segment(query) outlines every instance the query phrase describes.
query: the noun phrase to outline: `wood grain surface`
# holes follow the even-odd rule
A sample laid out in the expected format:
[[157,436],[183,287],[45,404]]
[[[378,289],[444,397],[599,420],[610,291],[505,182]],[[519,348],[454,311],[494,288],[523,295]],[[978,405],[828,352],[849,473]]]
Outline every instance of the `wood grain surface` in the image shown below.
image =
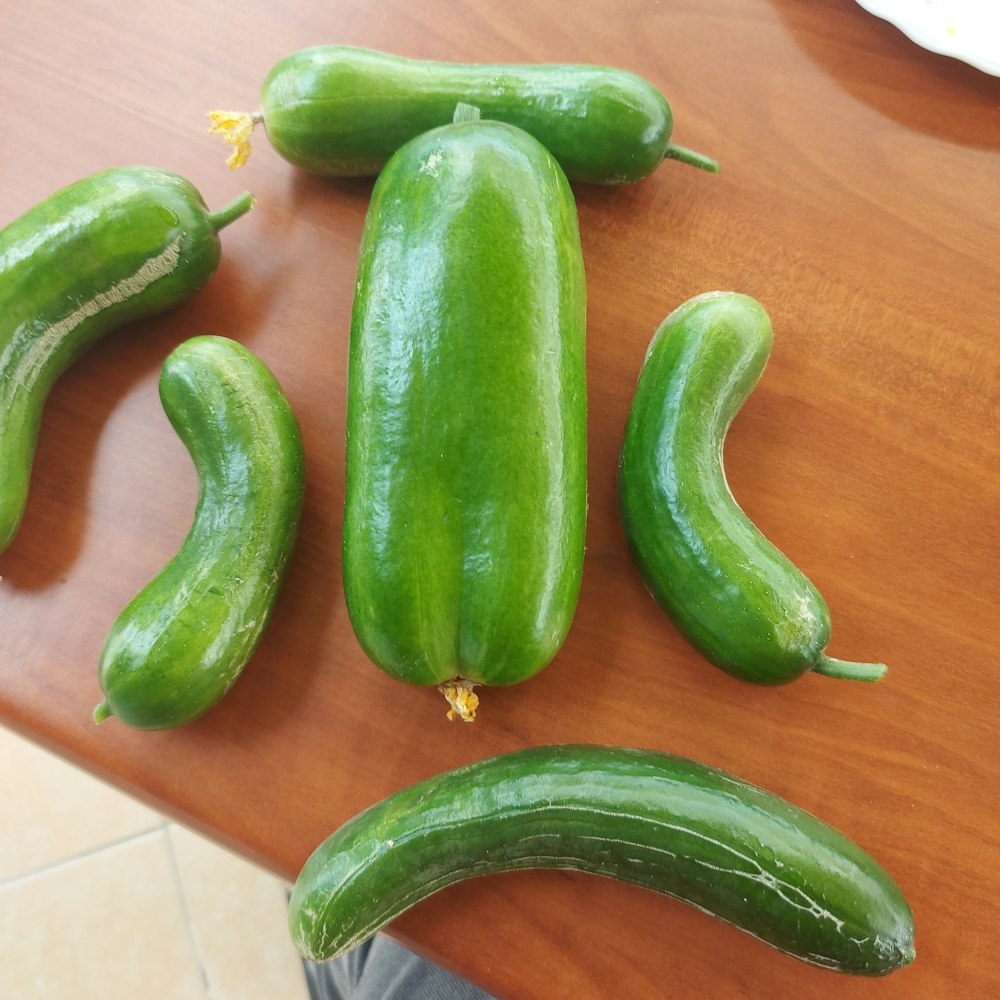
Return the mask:
[[[223,264],[209,284],[181,309],[110,334],[63,376],[48,400],[23,529],[0,559],[0,720],[290,880],[316,844],[350,815],[396,789],[449,767],[531,744],[584,741],[656,747],[723,767],[793,801],[846,832],[892,872],[915,910],[917,960],[878,983],[808,967],[680,903],[599,877],[533,871],[468,881],[418,905],[391,928],[405,942],[511,1000],[663,997],[927,998],[992,996],[1000,877],[997,706],[997,341],[1000,310],[1000,80],[920,48],[849,0],[550,0],[335,0],[299,3],[36,1],[0,11],[1,225],[69,182],[102,168],[140,162],[184,173],[216,208],[246,188],[258,199],[254,212],[223,232]],[[397,684],[368,663],[351,632],[341,587],[345,361],[356,257],[372,182],[316,179],[287,166],[259,135],[248,165],[234,174],[223,165],[227,149],[206,131],[208,109],[255,109],[264,75],[285,54],[329,41],[456,61],[573,61],[618,65],[646,76],[664,91],[675,110],[675,141],[719,158],[718,177],[669,162],[644,182],[621,190],[576,186],[588,277],[589,523],[583,592],[572,631],[557,659],[532,681],[484,693],[476,724],[448,723],[438,692]],[[770,313],[776,334],[771,362],[729,435],[725,456],[732,490],[755,523],[815,582],[832,609],[831,655],[888,663],[882,684],[862,685],[810,676],[781,689],[759,689],[723,675],[691,650],[645,591],[625,546],[614,497],[618,449],[637,373],[653,330],[686,297],[719,287],[753,294]],[[136,733],[113,721],[94,727],[99,649],[117,613],[178,547],[193,518],[197,479],[157,400],[159,366],[175,343],[208,331],[241,339],[273,369],[297,411],[307,448],[308,489],[300,538],[286,587],[260,649],[229,696],[201,720],[176,732]]]

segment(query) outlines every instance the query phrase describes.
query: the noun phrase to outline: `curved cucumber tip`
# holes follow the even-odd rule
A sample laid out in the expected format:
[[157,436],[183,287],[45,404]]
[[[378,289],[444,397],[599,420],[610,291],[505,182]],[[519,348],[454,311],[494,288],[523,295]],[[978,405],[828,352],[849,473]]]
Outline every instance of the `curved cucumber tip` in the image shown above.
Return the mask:
[[718,173],[720,169],[718,162],[712,158],[691,149],[670,143],[664,155],[664,159],[673,159],[712,173]]
[[104,699],[96,706],[93,712],[93,719],[96,724],[100,724],[114,714],[107,699]]
[[823,655],[811,669],[816,673],[833,678],[871,682],[875,682],[881,680],[887,672],[887,665],[880,663],[861,663],[843,660]]

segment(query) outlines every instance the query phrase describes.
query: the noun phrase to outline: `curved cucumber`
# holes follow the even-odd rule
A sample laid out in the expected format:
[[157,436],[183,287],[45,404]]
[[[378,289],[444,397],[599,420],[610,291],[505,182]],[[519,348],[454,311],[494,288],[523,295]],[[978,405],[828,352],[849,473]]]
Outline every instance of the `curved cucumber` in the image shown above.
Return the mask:
[[290,900],[289,925],[296,948],[309,959],[326,960],[345,952],[430,894],[469,877],[525,868],[568,868],[608,876],[684,900],[807,962],[848,973],[882,975],[912,962],[914,929],[910,907],[889,875],[855,843],[820,820],[775,796],[716,769],[665,753],[610,747],[565,745],[521,750],[446,772],[392,795],[348,821],[316,849],[299,874]]
[[607,185],[636,181],[652,172],[667,157],[717,172],[715,161],[669,142],[674,119],[663,95],[643,78],[621,69],[584,65],[461,64],[411,59],[359,48],[321,45],[297,52],[274,65],[263,85],[260,112],[255,116],[212,111],[213,129],[237,147],[230,164],[239,166],[249,154],[249,139],[255,123],[262,120],[272,147],[287,161],[310,172],[342,176],[375,175],[399,147],[423,132],[451,121],[457,102],[479,106],[483,117],[511,123],[531,133],[551,151],[570,179]]
[[737,504],[727,484],[723,464],[723,442],[730,423],[758,381],[771,350],[772,330],[768,315],[753,298],[735,293],[714,292],[694,297],[669,315],[653,337],[640,373],[622,445],[619,478],[620,511],[628,542],[648,589],[689,640],[712,663],[739,678],[763,684],[782,684],[810,670],[836,677],[873,681],[885,675],[885,665],[839,661],[823,652],[831,636],[827,604],[808,579],[763,536]]
[[98,671],[105,699],[94,712],[98,723],[111,714],[136,729],[162,729],[192,721],[217,703],[232,685],[255,650],[271,614],[295,540],[304,491],[304,458],[300,430],[289,404],[271,373],[249,350],[226,338],[202,335],[180,344],[166,360],[161,374],[160,393],[165,412],[192,457],[200,478],[200,493],[192,528],[176,555],[121,613],[105,642]]
[[17,532],[25,505],[44,403],[55,380],[92,343],[122,323],[163,311],[185,300],[208,279],[220,261],[219,230],[251,208],[252,200],[246,193],[220,212],[208,213],[197,190],[181,176],[153,168],[131,167],[100,172],[60,190],[0,231],[0,534],[0,551],[7,547]]
[[564,175],[549,153],[527,133],[505,124],[472,120],[435,129],[407,145],[387,165],[374,188],[362,242],[350,342],[343,567],[345,595],[355,633],[370,658],[390,675],[414,684],[439,684],[463,718],[475,714],[468,683],[511,684],[528,678],[551,661],[566,636],[575,610],[581,581],[586,513],[585,283],[575,204]]

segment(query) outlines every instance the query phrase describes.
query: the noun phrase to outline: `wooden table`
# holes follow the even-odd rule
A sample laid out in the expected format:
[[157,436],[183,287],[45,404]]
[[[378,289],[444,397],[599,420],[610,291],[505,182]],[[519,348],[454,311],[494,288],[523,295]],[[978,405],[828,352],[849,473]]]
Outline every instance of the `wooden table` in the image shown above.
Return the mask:
[[[465,882],[416,907],[393,926],[394,935],[506,998],[982,996],[991,992],[1000,890],[997,709],[997,320],[1000,313],[1000,80],[919,47],[848,0],[593,0],[589,3],[464,0],[343,0],[334,4],[37,2],[3,12],[1,222],[9,221],[64,184],[105,167],[142,161],[186,174],[215,208],[249,187],[258,207],[223,234],[224,262],[208,286],[184,307],[109,335],[64,376],[48,400],[27,511],[19,537],[0,558],[0,721],[290,880],[317,843],[350,815],[394,790],[449,767],[535,743],[587,741],[663,748],[720,766],[783,795],[848,833],[892,872],[915,909],[918,956],[913,966],[875,984],[808,967],[683,904],[603,878],[535,871]],[[589,524],[584,588],[570,638],[548,670],[516,688],[486,691],[476,724],[447,723],[439,694],[393,682],[367,662],[351,632],[341,585],[345,362],[356,255],[372,182],[322,180],[291,169],[258,137],[250,163],[238,174],[223,166],[226,149],[206,131],[205,111],[218,107],[254,109],[264,75],[281,56],[317,42],[341,42],[454,61],[576,61],[621,65],[654,80],[674,105],[676,141],[718,157],[718,177],[672,163],[628,189],[576,188],[589,281]],[[776,337],[769,368],[730,432],[725,458],[733,492],[759,527],[811,577],[832,607],[832,655],[888,662],[888,678],[874,687],[809,676],[788,687],[763,690],[729,678],[695,655],[648,595],[627,552],[615,504],[616,460],[632,390],[650,336],[663,317],[690,295],[720,287],[751,293],[770,311]],[[192,520],[197,477],[157,402],[158,368],[173,345],[203,331],[242,339],[279,377],[301,420],[308,457],[308,493],[294,564],[262,647],[230,695],[202,720],[175,732],[143,733],[91,722],[100,645],[119,610],[177,548]]]

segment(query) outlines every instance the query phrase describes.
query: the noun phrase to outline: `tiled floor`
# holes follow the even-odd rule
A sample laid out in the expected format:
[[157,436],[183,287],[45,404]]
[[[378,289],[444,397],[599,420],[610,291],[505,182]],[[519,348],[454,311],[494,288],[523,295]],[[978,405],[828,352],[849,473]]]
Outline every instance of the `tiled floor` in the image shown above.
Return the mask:
[[0,997],[22,1000],[142,1000],[308,1000],[305,977],[287,933],[285,886],[280,880],[183,828],[8,731],[0,727]]

